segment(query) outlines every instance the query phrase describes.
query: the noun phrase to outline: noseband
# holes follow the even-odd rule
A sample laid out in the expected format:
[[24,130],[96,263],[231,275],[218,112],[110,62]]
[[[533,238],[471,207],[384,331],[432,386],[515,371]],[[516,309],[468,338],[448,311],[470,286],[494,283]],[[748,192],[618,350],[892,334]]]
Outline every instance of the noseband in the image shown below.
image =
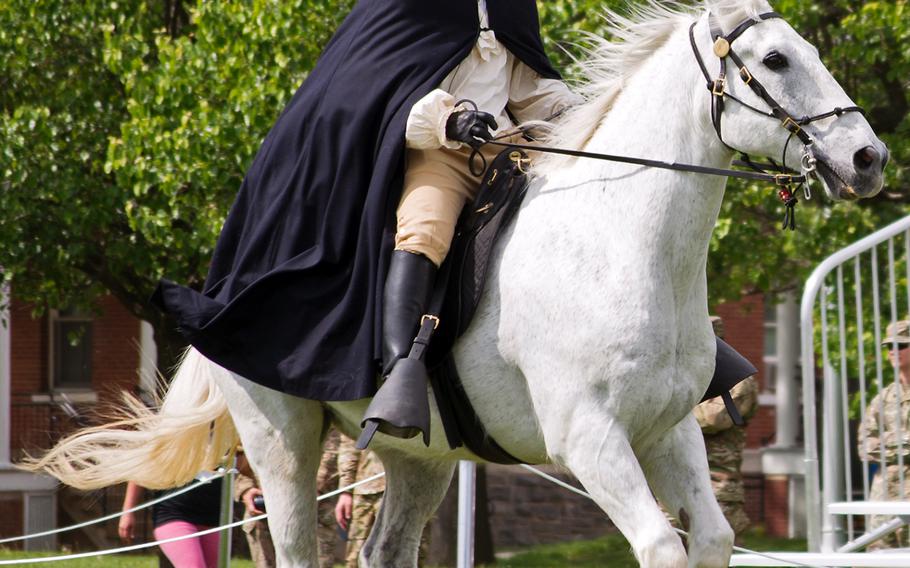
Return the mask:
[[[795,118],[782,107],[751,72],[732,47],[733,42],[754,25],[766,20],[782,18],[777,12],[759,14],[758,19],[748,19],[741,23],[726,36],[714,26],[713,17],[709,15],[709,24],[713,43],[713,51],[720,61],[720,71],[717,78],[712,78],[700,53],[695,39],[694,30],[697,22],[693,23],[689,30],[690,42],[697,62],[707,81],[707,88],[712,93],[711,116],[713,125],[719,139],[722,143],[734,152],[739,152],[724,141],[722,133],[722,119],[726,97],[754,112],[780,121],[782,127],[791,133],[784,148],[780,167],[772,163],[771,168],[779,172],[786,172],[786,153],[793,136],[798,137],[805,147],[801,167],[803,175],[808,182],[808,175],[815,170],[815,162],[811,150],[814,140],[803,127],[817,121],[833,117],[839,117],[848,112],[866,113],[860,106],[840,107],[818,115]],[[731,59],[738,69],[741,80],[761,99],[771,108],[770,112],[763,111],[741,100],[727,91],[727,58]],[[744,158],[743,164],[761,171],[760,165],[755,163],[745,154],[740,152]],[[781,182],[786,182],[786,174],[782,174]]]

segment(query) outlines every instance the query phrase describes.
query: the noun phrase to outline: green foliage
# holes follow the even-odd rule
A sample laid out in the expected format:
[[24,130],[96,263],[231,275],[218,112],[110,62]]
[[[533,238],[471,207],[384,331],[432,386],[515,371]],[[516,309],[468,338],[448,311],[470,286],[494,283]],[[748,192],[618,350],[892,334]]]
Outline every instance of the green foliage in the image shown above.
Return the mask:
[[184,13],[179,1],[118,0],[114,1],[11,0],[0,4],[0,240],[6,244],[0,253],[4,281],[15,281],[15,296],[36,306],[87,305],[103,291],[111,291],[138,315],[157,323],[158,316],[145,301],[162,274],[201,286],[213,245],[229,205],[260,142],[354,1],[262,0],[251,2],[204,2]]
[[[157,315],[147,307],[146,297],[162,274],[199,287],[225,213],[260,142],[355,0],[266,0],[206,2],[171,0],[8,0],[0,4],[0,177],[0,263],[5,281],[15,280],[16,295],[39,306],[87,305],[102,291],[114,292],[134,313],[157,323]],[[810,2],[783,0],[775,4],[823,53],[830,68],[869,113],[875,127],[891,147],[894,159],[888,174],[888,194],[867,203],[835,206],[818,198],[799,208],[799,232],[788,235],[777,230],[783,210],[770,189],[731,183],[711,247],[710,278],[713,301],[733,298],[745,291],[774,290],[798,283],[821,256],[903,214],[908,173],[902,165],[910,158],[907,81],[910,76],[910,23],[907,0]],[[603,32],[602,9],[629,10],[625,1],[554,0],[539,3],[545,38],[560,66],[568,66],[586,31]]]
[[261,141],[318,56],[350,2],[274,1],[202,3],[192,13],[193,31],[175,39],[158,32],[150,38],[137,29],[121,33],[109,25],[105,30],[105,62],[124,84],[129,115],[120,125],[119,134],[110,140],[105,168],[121,191],[123,209],[130,231],[143,237],[145,264],[153,269],[149,276],[175,275],[199,286],[226,212]]

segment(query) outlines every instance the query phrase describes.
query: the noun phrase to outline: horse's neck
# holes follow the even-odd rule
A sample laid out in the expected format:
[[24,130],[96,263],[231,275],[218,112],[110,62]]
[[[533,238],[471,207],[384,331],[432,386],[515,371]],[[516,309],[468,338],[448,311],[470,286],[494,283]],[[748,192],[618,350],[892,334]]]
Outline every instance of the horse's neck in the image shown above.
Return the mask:
[[[680,245],[689,250],[705,250],[720,207],[725,181],[721,178],[584,159],[577,159],[570,168],[548,174],[549,179],[532,198],[544,198],[540,204],[556,215],[562,209],[584,226],[606,227],[609,232],[623,231],[649,250],[661,250],[676,257],[689,256],[680,252]],[[590,151],[718,167],[729,167],[731,155],[717,140],[708,117],[709,96],[689,45],[687,30],[679,29],[629,80],[585,148]]]
[[[554,379],[547,366],[551,354],[565,354],[576,363],[589,354],[619,353],[616,341],[626,349],[635,341],[678,341],[672,331],[708,339],[705,264],[709,238],[723,197],[724,179],[578,158],[560,166],[550,165],[534,183],[491,268],[486,293],[473,324],[456,348],[456,359],[469,394],[494,438],[516,455],[533,460],[542,451],[536,414],[552,391],[548,385]],[[730,156],[719,147],[707,116],[708,95],[683,29],[651,57],[651,61],[629,81],[585,148],[592,151],[718,166],[729,165]],[[504,413],[500,402],[504,392],[510,393],[510,410]],[[616,361],[608,358],[596,364],[602,370]],[[692,335],[686,326],[705,324]]]

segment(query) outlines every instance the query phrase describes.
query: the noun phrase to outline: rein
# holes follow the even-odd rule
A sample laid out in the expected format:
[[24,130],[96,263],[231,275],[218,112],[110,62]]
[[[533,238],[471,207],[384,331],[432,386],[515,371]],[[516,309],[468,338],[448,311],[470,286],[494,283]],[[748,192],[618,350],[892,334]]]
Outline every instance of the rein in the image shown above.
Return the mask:
[[[753,25],[771,19],[782,18],[776,11],[760,14],[757,20],[747,19],[725,36],[713,26],[709,17],[709,24],[714,42],[713,50],[720,62],[720,72],[716,79],[712,78],[698,49],[694,34],[695,22],[689,28],[690,43],[697,63],[707,81],[707,87],[711,94],[711,119],[719,140],[732,151],[741,155],[742,159],[734,162],[735,165],[747,167],[754,171],[746,171],[591,152],[547,146],[498,142],[499,139],[527,133],[525,127],[490,140],[478,139],[469,161],[471,172],[477,175],[474,165],[475,156],[479,156],[485,170],[485,161],[478,149],[488,144],[525,150],[637,165],[653,168],[774,183],[779,188],[778,195],[786,208],[782,229],[796,230],[795,209],[798,200],[793,190],[794,186],[803,188],[807,200],[811,197],[808,185],[816,168],[816,160],[812,154],[813,139],[803,127],[817,121],[853,112],[866,113],[860,106],[841,107],[816,115],[796,119],[781,106],[752,74],[732,47],[732,43]],[[722,118],[726,97],[753,111],[778,120],[790,134],[784,147],[781,163],[762,164],[754,161],[746,154],[728,145],[722,137]],[[741,80],[771,108],[770,112],[762,111],[727,92],[727,57],[737,66]],[[798,172],[786,166],[786,152],[794,135],[802,142],[805,149],[800,166],[802,171]]]
[[719,168],[640,158],[574,150],[555,147],[513,143],[505,143],[491,140],[484,143],[504,147],[512,147],[525,150],[601,160],[638,165],[654,168],[735,178],[759,181],[772,182],[780,186],[788,187],[792,185],[806,182],[808,177],[791,170],[787,173],[771,174],[759,170],[753,171],[747,171]]

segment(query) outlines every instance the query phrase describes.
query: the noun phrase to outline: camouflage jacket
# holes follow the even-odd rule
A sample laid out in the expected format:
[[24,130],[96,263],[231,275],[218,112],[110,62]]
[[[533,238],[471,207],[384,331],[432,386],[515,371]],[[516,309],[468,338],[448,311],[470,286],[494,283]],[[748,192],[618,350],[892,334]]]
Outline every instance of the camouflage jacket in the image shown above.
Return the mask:
[[[744,502],[744,489],[742,483],[741,467],[746,438],[745,427],[736,427],[728,413],[721,397],[708,400],[697,406],[694,412],[703,433],[712,483],[716,497],[719,502]],[[751,377],[735,386],[731,392],[735,405],[746,420],[757,411],[758,388],[755,378]]]
[[898,463],[898,455],[903,456],[903,464],[910,467],[910,386],[901,385],[899,390],[897,383],[892,383],[874,398],[866,409],[865,417],[860,426],[858,437],[858,450],[861,458],[872,461],[882,461],[882,446],[883,444],[887,464],[893,465]]
[[317,474],[317,494],[321,495],[337,489],[338,485],[338,467],[337,467],[340,439],[341,435],[336,429],[332,428],[327,433],[323,448],[323,452]]
[[[704,434],[714,434],[734,428],[732,419],[727,411],[722,398],[718,396],[703,402],[696,407],[694,411],[697,420]],[[744,419],[749,419],[757,411],[758,386],[754,377],[749,377],[735,386],[730,392],[735,405]]]
[[[345,487],[355,482],[372,476],[385,471],[382,463],[372,451],[361,451],[356,449],[354,440],[342,435],[338,453],[339,487]],[[385,492],[385,477],[375,480],[355,488],[351,492],[355,494],[375,494]]]

